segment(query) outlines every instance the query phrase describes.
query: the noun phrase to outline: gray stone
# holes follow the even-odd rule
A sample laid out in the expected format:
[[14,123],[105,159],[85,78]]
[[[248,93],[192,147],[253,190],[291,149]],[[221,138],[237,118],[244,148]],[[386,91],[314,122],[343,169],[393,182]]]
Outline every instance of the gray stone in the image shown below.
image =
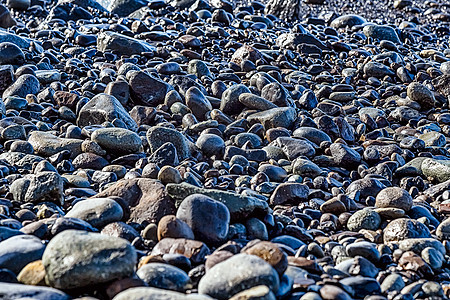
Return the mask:
[[141,267],[136,273],[139,278],[140,278],[151,287],[159,288],[167,290],[171,290],[181,292],[185,291],[190,280],[189,276],[182,270],[176,267],[167,264],[159,263],[148,263]]
[[3,98],[5,99],[10,96],[16,96],[24,98],[29,94],[37,95],[40,90],[40,84],[38,79],[33,75],[27,74],[22,75],[11,85],[3,92]]
[[244,254],[238,254],[214,266],[204,275],[200,281],[198,290],[200,294],[206,294],[212,297],[220,300],[224,300],[244,290],[260,285],[267,285],[275,294],[279,287],[279,278],[276,272],[267,262],[256,256]]
[[43,287],[33,286],[21,284],[0,282],[0,299],[16,300],[33,299],[58,300],[67,300],[71,299],[71,297],[59,290],[47,287]]
[[369,208],[364,208],[366,209],[356,211],[349,219],[347,223],[348,229],[352,231],[358,231],[362,229],[373,230],[377,230],[381,223],[381,219],[378,213],[373,210]]
[[[0,268],[6,268],[12,271],[17,274],[29,263],[38,260],[40,260],[45,250],[45,246],[40,239],[34,236],[30,235],[17,235],[0,242]],[[0,294],[1,296],[1,289]]]
[[54,237],[49,243],[42,258],[46,273],[46,282],[51,286],[60,289],[65,289],[78,288],[106,282],[125,277],[131,276],[134,270],[137,259],[136,250],[126,240],[119,238],[93,233],[84,232],[72,230],[66,230]]
[[389,26],[379,25],[374,25],[370,24],[372,25],[366,25],[363,29],[364,34],[368,37],[369,37],[380,40],[386,40],[390,41],[394,43],[401,44],[401,42],[399,38],[395,29]]
[[430,232],[426,226],[422,223],[418,222],[417,220],[413,220],[404,218],[400,218],[392,221],[388,224],[384,230],[384,242],[397,241],[414,238],[414,239],[419,238],[430,238],[431,236]]
[[408,212],[411,208],[413,204],[413,200],[410,194],[405,190],[401,188],[397,187],[387,187],[378,193],[376,197],[376,201],[375,206],[378,208],[398,208]]
[[291,128],[293,124],[297,118],[297,114],[295,109],[291,107],[283,107],[279,108],[274,108],[264,111],[252,114],[247,117],[248,121],[252,123],[259,123],[263,124],[263,125],[266,130],[272,128],[280,127],[287,128]]
[[63,195],[63,180],[61,176],[54,172],[41,172],[35,175],[31,174],[27,175],[23,178],[15,180],[11,185],[10,189],[15,200],[23,203],[30,202],[35,203],[47,201],[54,202],[62,204],[64,200]]
[[115,201],[110,199],[104,198],[94,198],[80,201],[75,204],[72,208],[66,215],[66,217],[77,218],[87,222],[94,227],[100,228],[110,223],[122,220],[123,215],[123,211],[121,206]]
[[121,128],[103,128],[94,131],[91,136],[91,140],[99,144],[102,148],[115,154],[129,154],[139,152],[142,145],[141,138],[135,133],[129,130]]
[[143,41],[136,39],[114,32],[108,31],[104,31],[99,34],[97,40],[97,48],[99,51],[106,52],[111,51],[123,55],[127,55],[140,54],[144,52],[152,52],[156,50],[155,47]]
[[187,138],[180,132],[176,130],[164,127],[158,126],[154,126],[148,130],[146,135],[150,149],[152,153],[154,152],[164,144],[170,142],[175,146],[179,159],[183,160],[190,157],[191,153],[188,142]]

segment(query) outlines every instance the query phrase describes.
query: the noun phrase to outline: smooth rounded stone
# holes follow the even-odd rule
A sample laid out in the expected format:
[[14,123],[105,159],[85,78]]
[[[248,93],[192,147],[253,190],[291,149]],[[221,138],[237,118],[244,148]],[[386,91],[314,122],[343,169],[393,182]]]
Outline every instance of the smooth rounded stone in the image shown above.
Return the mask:
[[366,209],[356,211],[348,220],[347,225],[348,229],[352,231],[358,231],[362,229],[372,230],[374,231],[378,229],[381,223],[381,219],[379,214],[374,211],[375,210],[368,208],[364,208]]
[[107,235],[115,237],[119,237],[127,240],[131,242],[135,239],[140,237],[139,233],[131,226],[125,223],[121,222],[112,222],[114,223],[110,223],[104,227],[101,231],[101,233]]
[[263,125],[266,130],[271,128],[275,128],[279,127],[288,128],[292,127],[293,124],[297,118],[296,110],[291,107],[282,107],[278,108],[274,108],[270,109],[260,112],[249,115],[246,119],[251,123],[259,123],[263,124]]
[[239,113],[243,110],[244,106],[239,100],[240,95],[244,93],[252,93],[245,85],[241,84],[237,84],[230,87],[223,92],[221,100],[220,109],[223,113],[228,114],[235,114]]
[[188,142],[187,138],[180,132],[176,130],[168,128],[158,126],[154,126],[148,130],[146,135],[150,149],[152,153],[166,143],[170,142],[175,146],[177,154],[180,160],[183,160],[190,157],[191,153]]
[[436,101],[433,92],[429,90],[426,86],[420,83],[416,82],[413,82],[408,85],[407,90],[407,95],[411,100],[416,102],[420,104],[423,108],[426,108],[435,107],[436,103]]
[[369,77],[382,78],[386,76],[392,76],[396,74],[386,66],[383,64],[376,62],[368,62],[368,63],[364,65],[364,73]]
[[95,170],[100,170],[107,166],[109,163],[107,160],[100,156],[96,154],[92,153],[82,153],[73,159],[72,164],[76,169],[83,168],[87,168]]
[[210,296],[195,294],[186,294],[174,291],[164,289],[160,289],[151,287],[134,287],[121,292],[114,297],[113,300],[131,300],[129,299],[138,300],[154,299],[175,300],[212,300]]
[[283,107],[288,106],[292,106],[293,102],[290,96],[288,91],[279,83],[275,81],[264,86],[261,91],[261,95],[264,99],[268,100],[278,106]]
[[360,256],[353,257],[355,258],[345,260],[337,265],[336,264],[336,269],[351,275],[354,276],[358,276],[358,275],[366,277],[375,278],[379,271],[375,265],[365,258]]
[[138,127],[136,123],[129,114],[119,101],[113,96],[105,94],[98,94],[86,103],[79,111],[77,120],[77,124],[80,128],[91,125],[97,125],[102,124],[107,121],[112,122],[116,119],[120,120],[126,125],[128,129],[132,131],[136,131]]
[[176,216],[179,219],[187,223],[192,230],[196,238],[205,242],[206,243],[219,243],[227,237],[230,220],[230,213],[227,207],[222,203],[204,195],[194,194],[187,197],[183,200],[178,208]]
[[430,147],[441,147],[445,146],[446,142],[446,139],[444,135],[438,132],[434,131],[423,133],[417,137],[425,142],[425,146]]
[[151,287],[159,288],[168,290],[172,290],[181,292],[185,291],[190,280],[189,276],[182,270],[174,266],[168,264],[158,263],[150,263],[141,267],[136,273],[139,278],[140,278]]
[[165,97],[167,93],[173,89],[173,87],[167,83],[142,71],[137,71],[135,72],[129,72],[129,77],[130,95],[132,100],[136,103],[141,103],[147,106],[156,106],[160,104],[164,103]]
[[[5,65],[11,64],[12,65],[19,65],[23,64],[25,60],[25,56],[22,50],[16,45],[12,43],[8,42],[2,42],[4,43],[0,43],[0,64]],[[9,2],[12,0],[8,1]],[[19,2],[21,1],[16,1]]]
[[318,293],[314,292],[308,292],[304,294],[300,299],[301,300],[322,300],[322,298]]
[[63,203],[64,200],[63,195],[64,190],[63,187],[63,180],[61,176],[54,172],[41,172],[37,174],[29,174],[22,178],[16,180],[11,184],[10,189],[14,199],[22,203],[30,202],[35,203],[47,201],[59,203]]
[[298,183],[292,183],[286,182],[288,183],[283,183],[278,186],[272,194],[270,198],[270,205],[278,205],[286,203],[294,204],[303,201],[307,201],[309,194],[309,189],[306,185]]
[[135,133],[129,130],[121,128],[102,128],[94,131],[91,136],[91,140],[95,142],[100,145],[104,149],[113,153],[122,154],[129,154],[139,152],[142,145],[142,142],[139,136]]
[[94,198],[80,201],[75,204],[72,208],[66,215],[66,217],[71,218],[77,218],[87,222],[95,227],[100,228],[110,223],[120,221],[123,216],[123,210],[121,206],[115,201],[110,199],[104,198]]
[[252,109],[262,110],[263,111],[277,107],[277,105],[263,98],[258,96],[251,93],[243,93],[239,95],[239,102],[243,104],[246,107]]
[[349,15],[344,15],[339,17],[335,19],[331,22],[330,26],[337,29],[341,28],[350,27],[350,28],[357,25],[361,25],[367,22],[365,19],[360,16],[351,14],[347,14]]
[[0,226],[0,242],[5,240],[11,237],[24,234],[23,229],[21,230],[13,229],[8,227],[2,226]]
[[344,103],[352,100],[355,98],[356,94],[355,92],[334,92],[330,94],[329,99],[335,101]]
[[376,179],[370,178],[364,178],[352,182],[347,188],[346,191],[347,195],[348,195],[352,198],[351,196],[356,194],[359,193],[361,198],[365,198],[369,196],[374,196],[375,198],[377,194],[386,187],[383,183]]
[[439,182],[444,182],[450,179],[450,161],[445,160],[441,160],[430,158],[426,158],[428,159],[423,160],[421,166],[421,170],[426,177],[430,178]]
[[287,178],[288,174],[285,169],[281,168],[283,167],[276,166],[269,164],[263,164],[258,168],[258,172],[261,172],[267,175],[271,182],[272,181],[278,182],[282,182]]
[[390,208],[378,208],[374,209],[382,218],[389,219],[395,219],[404,217],[406,213],[404,210],[396,208],[388,207]]
[[379,25],[374,25],[370,24],[363,27],[363,33],[368,37],[370,37],[374,39],[383,40],[387,40],[397,44],[401,44],[401,42],[399,38],[395,29],[389,26]]
[[421,256],[424,261],[429,264],[432,269],[435,270],[440,270],[442,266],[445,259],[442,253],[435,249],[430,247],[426,247],[428,248],[423,249],[421,253]]
[[165,166],[160,169],[158,173],[157,178],[159,180],[164,184],[173,183],[181,183],[183,179],[182,178],[180,173],[176,168],[169,166]]
[[17,276],[17,280],[21,283],[28,285],[45,285],[45,269],[43,265],[41,260],[37,260],[26,265]]
[[17,235],[0,242],[0,268],[5,268],[10,270],[17,274],[28,264],[36,260],[40,260],[43,254],[46,247],[39,238],[29,235]]
[[418,222],[417,220],[413,220],[404,218],[400,218],[392,221],[388,224],[384,230],[383,238],[384,242],[397,241],[414,238],[414,239],[419,238],[430,238],[431,236],[429,229],[422,223]]
[[263,285],[259,285],[261,286],[256,286],[247,290],[245,290],[239,293],[238,293],[229,299],[231,300],[275,300],[276,298],[274,294],[270,290],[267,286]]
[[389,274],[383,281],[381,284],[381,292],[383,293],[387,293],[393,291],[400,291],[405,287],[405,283],[403,280],[401,275],[394,273],[393,274]]
[[59,290],[53,288],[36,286],[27,285],[14,283],[10,283],[0,282],[0,297],[4,299],[14,300],[29,299],[35,299],[58,300],[67,300],[72,299],[70,296]]
[[194,234],[192,230],[187,223],[177,218],[173,215],[167,215],[160,219],[158,224],[157,231],[158,240],[161,240],[165,238],[184,238],[194,240]]
[[358,242],[347,245],[346,250],[347,254],[351,257],[355,257],[355,256],[359,255],[373,262],[377,262],[380,258],[380,252],[376,249],[376,244],[368,242],[362,241],[364,242]]
[[320,206],[320,211],[324,213],[331,213],[337,215],[338,215],[347,211],[347,209],[344,203],[338,199],[337,198],[333,198],[326,201],[321,205]]
[[381,289],[380,285],[377,280],[373,278],[363,277],[349,277],[343,279],[339,281],[342,285],[348,286],[352,288],[357,296],[359,297],[363,297],[371,295],[376,295],[381,293]]
[[436,232],[435,233],[438,238],[442,240],[450,238],[450,218],[447,218],[439,224],[440,225],[436,228]]
[[320,145],[323,141],[332,143],[332,141],[328,134],[327,135],[324,131],[311,127],[300,127],[293,132],[293,136],[296,137],[300,138],[304,138],[316,144],[316,145]]
[[330,147],[330,152],[333,158],[333,159],[337,165],[345,167],[356,167],[361,161],[361,155],[356,151],[345,145],[338,143],[333,143]]
[[24,98],[29,94],[37,95],[40,90],[40,84],[38,79],[33,75],[29,74],[25,74],[20,76],[18,79],[3,92],[3,100],[11,96],[15,96],[19,97]]
[[243,46],[237,49],[233,54],[231,58],[231,62],[233,62],[240,66],[243,61],[247,60],[251,61],[255,63],[258,60],[262,59],[263,57],[260,51],[255,48],[250,46],[251,45],[243,45]]
[[376,197],[376,201],[375,206],[378,208],[396,208],[404,210],[406,213],[410,210],[413,204],[413,200],[410,194],[405,190],[401,188],[397,187],[387,187],[378,193]]
[[266,225],[263,222],[256,218],[251,218],[246,221],[245,225],[248,239],[252,240],[257,239],[265,241],[268,240],[268,233]]
[[214,155],[221,157],[220,156],[224,154],[225,148],[225,143],[223,139],[219,136],[214,134],[205,133],[207,134],[201,134],[197,140],[196,145],[206,156],[210,157]]
[[431,281],[427,281],[429,282],[425,282],[422,286],[422,290],[427,296],[442,297],[444,296],[444,291],[441,285],[437,282]]
[[104,31],[99,34],[97,38],[97,49],[102,52],[106,52],[110,51],[124,55],[128,55],[139,54],[143,52],[153,52],[155,49],[155,47],[143,41],[132,38],[125,35],[110,31]]
[[60,81],[61,79],[61,74],[59,71],[53,70],[39,70],[35,72],[35,74],[38,80],[43,84],[48,84],[56,81]]
[[183,255],[189,259],[193,264],[197,265],[205,262],[206,256],[210,254],[209,248],[202,242],[196,240],[192,240],[183,238],[173,239],[175,238],[164,238],[156,244],[152,250],[151,255],[179,254]]
[[202,61],[197,59],[194,59],[189,61],[187,68],[187,72],[190,74],[194,74],[197,78],[201,78],[204,76],[208,77],[213,78],[213,76],[209,68],[206,63]]
[[325,284],[320,290],[320,296],[321,296],[323,300],[332,300],[336,299],[343,300],[348,300],[352,299],[344,290],[337,286],[333,285]]
[[433,238],[410,238],[399,241],[399,246],[400,250],[407,251],[412,251],[417,254],[421,254],[422,251],[426,248],[430,247],[440,252],[444,255],[446,252],[444,245],[439,241]]
[[43,255],[42,259],[46,272],[46,282],[51,286],[60,289],[67,289],[78,288],[106,282],[125,277],[131,276],[137,261],[137,257],[135,249],[126,240],[95,233],[84,232],[72,230],[66,230],[54,237],[49,243]]
[[262,241],[255,244],[245,248],[241,251],[247,254],[255,255],[263,259],[267,262],[277,271],[280,276],[285,272],[288,266],[287,256],[286,255],[279,246],[273,243],[265,241]]
[[304,140],[287,137],[278,137],[273,144],[281,148],[288,159],[292,161],[300,156],[313,157],[315,154],[315,149],[311,142]]
[[186,104],[198,120],[203,121],[207,118],[205,117],[208,112],[212,110],[212,106],[210,102],[204,95],[197,87],[193,86],[187,90],[185,96],[186,100]]
[[293,163],[293,174],[314,178],[318,176],[322,173],[322,169],[314,163],[312,161],[300,158],[297,158]]
[[238,254],[212,267],[200,280],[198,289],[200,294],[206,294],[214,298],[221,300],[225,300],[238,293],[253,287],[261,285],[266,285],[272,292],[276,293],[280,284],[279,278],[277,272],[266,262],[257,256],[245,254]]

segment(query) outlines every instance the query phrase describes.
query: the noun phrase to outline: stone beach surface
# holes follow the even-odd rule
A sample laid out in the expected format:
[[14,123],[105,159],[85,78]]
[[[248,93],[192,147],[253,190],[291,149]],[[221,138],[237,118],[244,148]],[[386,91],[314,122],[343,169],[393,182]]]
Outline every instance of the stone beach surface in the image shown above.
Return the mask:
[[77,300],[209,300],[309,300],[356,299],[375,300],[448,299],[450,295],[450,4],[443,0],[297,0],[281,0],[237,2],[225,0],[6,0],[0,3],[0,299]]

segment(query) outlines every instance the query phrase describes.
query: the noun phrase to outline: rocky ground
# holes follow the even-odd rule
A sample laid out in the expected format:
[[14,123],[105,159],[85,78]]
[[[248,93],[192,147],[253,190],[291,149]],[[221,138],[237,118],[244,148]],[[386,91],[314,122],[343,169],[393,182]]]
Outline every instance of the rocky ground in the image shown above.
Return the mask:
[[298,300],[364,299],[373,300],[446,299],[450,294],[450,192],[450,25],[450,4],[445,1],[360,1],[322,0],[251,2],[241,5],[223,0],[152,0],[59,0],[9,0],[0,7],[0,113],[0,299],[107,299],[122,300],[169,299]]

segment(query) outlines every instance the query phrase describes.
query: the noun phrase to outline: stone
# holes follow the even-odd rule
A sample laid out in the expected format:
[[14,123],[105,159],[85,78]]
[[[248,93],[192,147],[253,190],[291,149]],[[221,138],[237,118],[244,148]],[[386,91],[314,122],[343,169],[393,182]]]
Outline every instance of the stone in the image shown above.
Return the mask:
[[40,260],[43,254],[46,247],[39,238],[29,235],[19,235],[8,238],[0,243],[0,268],[5,268],[10,270],[17,274],[28,264],[36,260]]
[[116,279],[132,275],[137,259],[136,251],[126,240],[119,238],[93,233],[70,230],[66,230],[54,237],[49,243],[43,255],[42,260],[46,273],[46,282],[51,286],[60,289],[68,289],[85,287],[91,285],[103,283]]
[[395,187],[388,187],[379,192],[376,197],[376,201],[375,206],[379,208],[396,208],[401,209],[407,212],[411,209],[413,204],[413,200],[410,194],[405,190],[401,188]]
[[176,238],[164,238],[156,244],[152,250],[151,255],[177,254],[183,255],[190,259],[193,264],[197,264],[204,263],[206,256],[210,254],[209,248],[203,243],[199,241],[186,239],[182,238],[174,239]]
[[113,153],[122,154],[129,154],[139,152],[142,145],[142,142],[139,136],[135,133],[129,130],[121,128],[101,128],[93,132],[91,136],[91,140],[97,143],[104,149]]
[[264,128],[267,130],[271,128],[283,127],[284,128],[291,128],[293,124],[297,119],[297,115],[295,109],[290,107],[284,107],[282,108],[274,108],[270,109],[260,112],[252,114],[247,117],[248,121],[252,123],[259,123],[263,124]]
[[[0,43],[0,64],[5,65],[20,65],[24,63],[25,61],[25,56],[22,50],[16,45],[12,43],[8,42],[2,42],[4,43]],[[16,2],[22,2],[20,1],[13,1]],[[7,1],[10,2],[12,1]]]
[[240,95],[244,93],[250,93],[250,91],[246,86],[241,84],[237,84],[230,87],[223,92],[221,100],[220,109],[223,113],[228,114],[233,114],[240,113],[244,107],[242,103],[239,100]]
[[113,184],[106,189],[96,195],[95,198],[108,198],[115,196],[122,198],[127,206],[130,210],[130,214],[129,221],[134,222],[141,223],[145,221],[157,223],[165,215],[175,214],[175,206],[173,201],[168,196],[163,184],[157,180],[146,178],[135,178],[133,179],[123,179]]
[[[274,269],[266,262],[260,258],[256,256],[245,254],[238,254],[216,265],[205,274],[200,281],[198,290],[200,294],[206,294],[217,299],[227,299],[236,294],[242,291],[262,284],[268,286],[270,290],[276,293],[279,287],[279,280],[278,275]],[[231,284],[223,284],[228,281]]]
[[94,97],[82,107],[78,114],[77,123],[78,126],[83,127],[91,125],[96,125],[101,124],[107,121],[113,122],[116,119],[123,121],[129,130],[133,131],[137,131],[137,124],[131,117],[119,101],[114,97],[110,95],[104,94],[99,94]]
[[97,50],[104,52],[111,51],[123,55],[127,55],[140,54],[144,52],[153,52],[155,49],[155,47],[143,41],[126,36],[115,32],[109,31],[104,31],[98,35],[97,42]]
[[28,299],[32,298],[36,299],[57,300],[68,300],[72,298],[63,292],[53,288],[33,286],[21,284],[0,282],[0,297],[11,300]]
[[216,244],[222,242],[227,237],[230,220],[230,213],[227,207],[222,203],[204,195],[197,194],[193,194],[184,199],[179,206],[176,214],[177,218],[187,223],[187,224],[192,230],[197,240],[200,240],[208,244]]
[[157,232],[158,240],[161,240],[165,238],[182,238],[194,240],[194,234],[191,228],[187,223],[179,219],[173,215],[167,215],[162,217],[158,224]]
[[385,242],[395,241],[399,241],[407,239],[416,238],[430,238],[431,236],[430,232],[426,226],[416,220],[412,220],[404,218],[400,218],[392,221],[388,224],[384,230],[384,235],[383,237]]
[[139,104],[143,104],[147,106],[156,106],[163,103],[166,95],[169,91],[173,89],[170,85],[161,80],[141,71],[137,72],[133,72],[129,77],[130,94],[132,101]]
[[206,133],[207,134],[201,134],[197,140],[196,145],[205,155],[209,157],[215,155],[220,157],[224,152],[225,150],[225,143],[223,139],[219,136],[214,134],[210,134]]
[[104,198],[94,198],[80,201],[75,204],[72,208],[66,215],[66,217],[71,218],[77,218],[87,222],[94,227],[99,228],[103,227],[108,224],[113,222],[120,221],[123,216],[123,210],[121,206],[115,201],[110,199]]
[[333,159],[338,166],[350,167],[354,167],[358,166],[361,161],[361,156],[359,153],[347,146],[339,143],[333,143],[330,147],[330,151],[333,158]]
[[3,100],[11,96],[15,96],[19,97],[24,98],[29,94],[36,95],[40,92],[40,84],[38,79],[34,75],[28,74],[24,74],[17,78],[18,79],[3,92]]
[[350,28],[357,25],[361,25],[367,22],[365,19],[360,16],[351,14],[347,14],[349,15],[344,15],[339,17],[335,19],[331,22],[330,26],[337,29],[341,28],[350,27]]
[[211,300],[213,299],[205,295],[200,295],[192,293],[187,295],[183,293],[168,290],[149,287],[134,287],[136,288],[131,288],[121,292],[114,297],[113,300],[143,299],[156,299],[179,300]]
[[270,205],[278,205],[287,203],[294,204],[307,200],[309,193],[309,189],[306,185],[298,183],[283,183],[278,186],[272,194],[270,198]]
[[363,29],[364,34],[368,37],[369,37],[380,40],[387,40],[397,44],[401,44],[401,42],[399,38],[395,29],[389,26],[377,25],[366,25]]
[[373,210],[369,208],[364,208],[366,209],[356,211],[349,219],[347,223],[348,229],[352,231],[359,231],[362,229],[373,230],[377,230],[381,223],[381,219],[378,213]]
[[172,143],[175,147],[180,161],[190,157],[191,153],[188,142],[187,138],[181,133],[173,129],[158,126],[154,126],[148,130],[146,135],[150,149],[152,153],[154,152],[164,144],[168,142]]
[[10,188],[15,200],[24,203],[30,202],[35,203],[48,201],[62,204],[64,202],[63,193],[63,180],[60,175],[54,172],[41,172],[35,175],[30,174],[13,182]]
[[424,108],[428,108],[435,107],[436,105],[436,101],[433,93],[424,85],[417,82],[413,82],[408,85],[407,91],[407,95],[412,101],[416,101],[417,102]]
[[159,263],[150,263],[141,267],[136,273],[139,278],[140,278],[151,287],[161,288],[162,289],[183,292],[185,291],[190,280],[189,276],[182,270],[176,267],[167,264]]
[[43,265],[41,260],[37,260],[26,265],[17,276],[17,280],[22,283],[26,285],[37,285],[44,286],[45,284],[45,269]]

